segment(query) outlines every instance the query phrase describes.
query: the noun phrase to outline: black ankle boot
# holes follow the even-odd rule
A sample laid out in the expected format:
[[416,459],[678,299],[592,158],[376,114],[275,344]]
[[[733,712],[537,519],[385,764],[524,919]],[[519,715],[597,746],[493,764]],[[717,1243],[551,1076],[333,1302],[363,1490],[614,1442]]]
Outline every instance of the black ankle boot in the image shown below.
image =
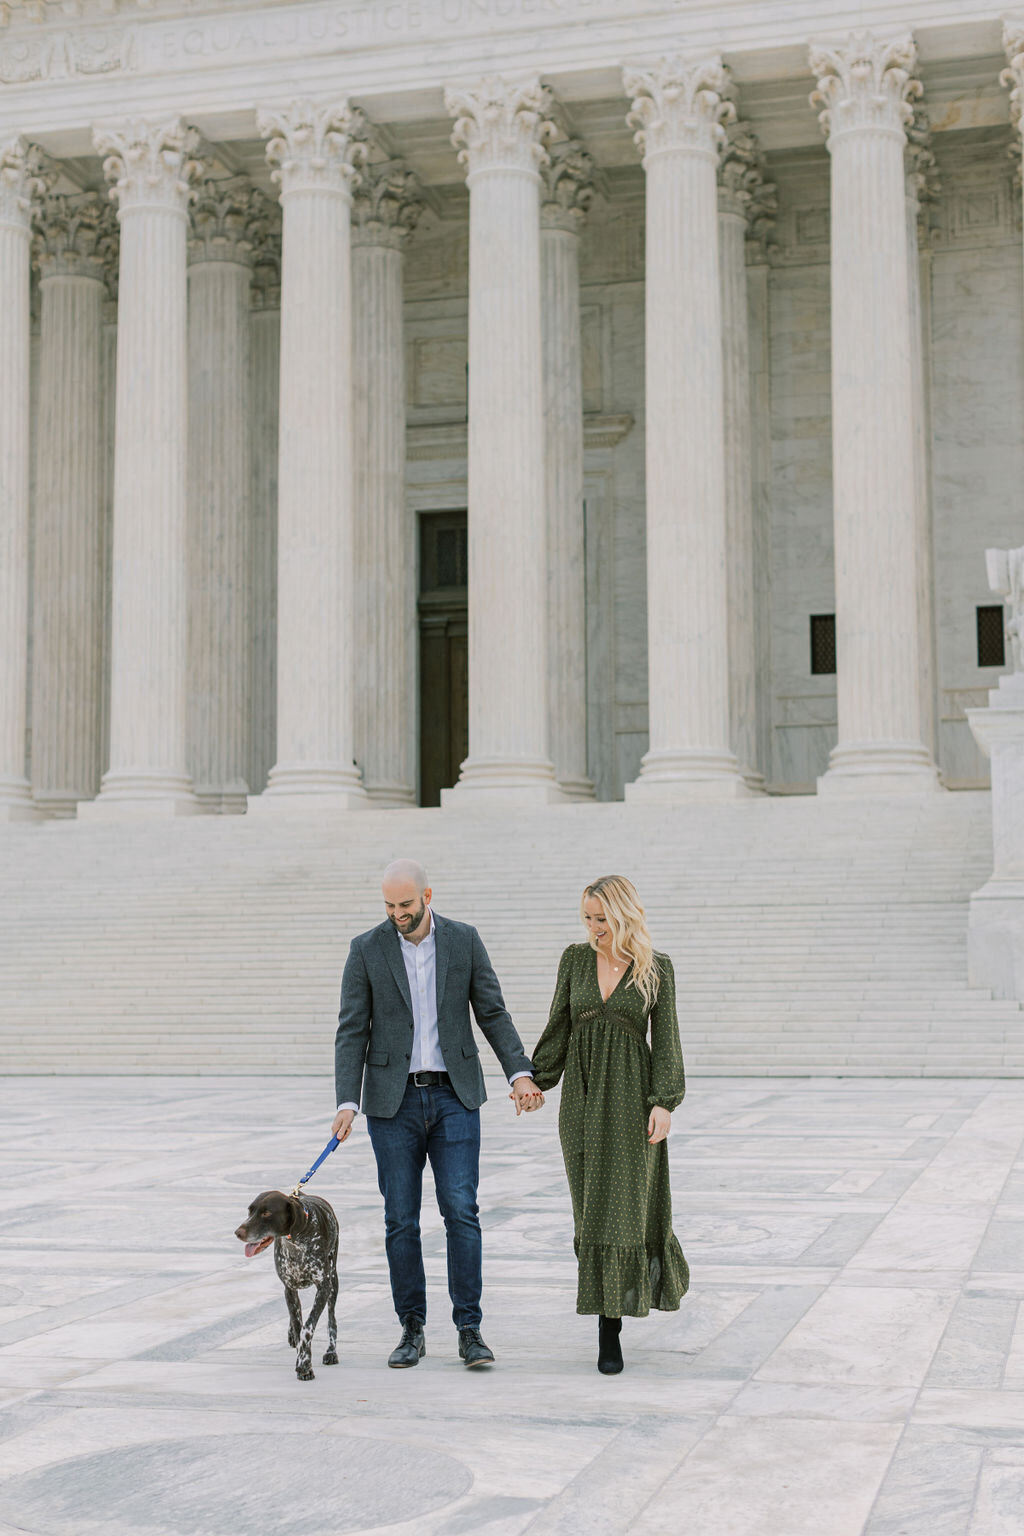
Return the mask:
[[622,1320],[618,1317],[608,1317],[601,1315],[599,1319],[599,1345],[598,1368],[602,1374],[619,1374],[623,1369],[623,1360],[620,1339]]

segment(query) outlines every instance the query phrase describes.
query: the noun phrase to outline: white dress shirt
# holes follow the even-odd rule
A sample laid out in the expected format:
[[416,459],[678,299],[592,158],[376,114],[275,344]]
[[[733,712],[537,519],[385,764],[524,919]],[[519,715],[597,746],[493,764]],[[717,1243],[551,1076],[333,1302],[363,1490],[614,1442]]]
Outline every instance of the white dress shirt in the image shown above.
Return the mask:
[[[446,1068],[439,1039],[436,982],[436,941],[434,917],[430,910],[430,932],[418,943],[408,940],[399,931],[397,935],[409,985],[414,1025],[414,1035],[409,1068],[410,1074],[422,1071],[445,1072]],[[338,1110],[349,1109],[358,1110],[356,1103],[338,1104]],[[526,1076],[530,1074],[520,1073],[516,1076]],[[510,1085],[516,1080],[510,1077]]]
[[431,911],[429,932],[417,945],[399,933],[398,938],[410,989],[414,1026],[414,1033],[409,1072],[446,1070],[439,1039],[436,985],[436,944],[434,919]]

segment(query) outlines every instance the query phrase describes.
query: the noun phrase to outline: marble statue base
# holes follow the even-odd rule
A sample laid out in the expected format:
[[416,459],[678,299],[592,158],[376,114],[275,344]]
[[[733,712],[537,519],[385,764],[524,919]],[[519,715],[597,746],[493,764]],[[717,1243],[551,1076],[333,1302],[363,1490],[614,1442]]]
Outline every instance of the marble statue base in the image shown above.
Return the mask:
[[993,875],[988,882],[971,896],[968,935],[968,965],[971,984],[988,988],[998,997],[1024,1000],[1024,672],[1002,677],[998,687],[989,693],[989,708],[966,711],[970,728],[982,751],[992,760]]

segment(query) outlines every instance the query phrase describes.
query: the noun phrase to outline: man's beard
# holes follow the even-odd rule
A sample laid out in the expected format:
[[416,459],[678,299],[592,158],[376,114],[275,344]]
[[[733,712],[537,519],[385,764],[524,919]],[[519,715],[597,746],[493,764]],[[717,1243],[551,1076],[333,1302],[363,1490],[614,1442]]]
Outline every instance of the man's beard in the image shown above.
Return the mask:
[[408,922],[401,921],[397,918],[389,915],[389,919],[398,932],[402,934],[418,930],[426,914],[426,904],[422,903],[418,913],[409,914],[412,920]]

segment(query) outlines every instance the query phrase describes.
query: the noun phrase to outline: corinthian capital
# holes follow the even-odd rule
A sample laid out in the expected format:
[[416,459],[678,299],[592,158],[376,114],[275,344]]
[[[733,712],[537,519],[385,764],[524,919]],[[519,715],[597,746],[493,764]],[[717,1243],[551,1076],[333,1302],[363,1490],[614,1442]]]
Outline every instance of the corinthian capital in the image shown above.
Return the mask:
[[353,202],[352,240],[354,244],[385,246],[400,250],[418,222],[424,206],[421,186],[418,177],[398,162],[393,161],[366,167]]
[[189,247],[189,258],[193,263],[218,261],[250,265],[255,237],[254,226],[261,214],[263,197],[245,177],[236,176],[228,178],[207,178],[201,182],[193,201]]
[[326,104],[298,98],[282,109],[263,109],[258,114],[259,133],[268,140],[266,154],[272,168],[272,179],[280,185],[283,195],[298,191],[328,190],[350,195],[352,184],[358,180],[358,169],[367,158],[367,124],[364,114],[343,100]]
[[165,207],[185,213],[200,164],[194,157],[199,144],[198,133],[178,119],[161,122],[136,119],[94,128],[93,138],[96,149],[104,157],[103,170],[122,213],[137,207]]
[[719,210],[744,218],[747,226],[748,249],[763,259],[770,243],[777,213],[777,188],[767,178],[766,159],[756,135],[748,122],[737,122],[729,125],[719,168]]
[[885,38],[864,30],[853,33],[841,44],[812,44],[808,62],[819,83],[810,98],[811,106],[820,108],[818,121],[831,141],[842,133],[861,130],[886,130],[901,135],[913,116],[913,103],[922,93],[922,84],[911,75],[917,59],[916,46],[909,33]]
[[1008,65],[1000,74],[1000,83],[1010,90],[1010,110],[1013,124],[1020,132],[1024,107],[1024,21],[1005,20],[1003,30],[1003,44],[1008,60]]
[[55,174],[42,150],[38,146],[29,144],[22,136],[16,136],[0,143],[0,224],[14,227],[28,235],[31,226],[33,200],[42,197],[55,180]]
[[445,91],[445,108],[455,120],[451,141],[458,152],[459,163],[466,167],[470,176],[489,169],[515,169],[536,173],[547,159],[546,144],[555,129],[550,117],[555,103],[551,92],[542,86],[538,77],[516,80],[491,74],[473,88],[447,87]]
[[593,198],[595,166],[594,160],[580,140],[571,138],[552,147],[547,165],[542,168],[541,223],[544,228],[564,229],[577,234]]
[[112,244],[116,248],[116,214],[110,200],[95,192],[72,195],[51,194],[42,199],[35,210],[33,249],[34,265],[42,277],[65,275],[86,276],[103,282]]
[[719,56],[704,59],[664,58],[650,69],[627,68],[623,74],[624,89],[633,102],[626,119],[646,164],[656,154],[676,150],[687,150],[716,156],[725,139],[725,125],[735,118],[735,107],[725,96],[730,76]]

